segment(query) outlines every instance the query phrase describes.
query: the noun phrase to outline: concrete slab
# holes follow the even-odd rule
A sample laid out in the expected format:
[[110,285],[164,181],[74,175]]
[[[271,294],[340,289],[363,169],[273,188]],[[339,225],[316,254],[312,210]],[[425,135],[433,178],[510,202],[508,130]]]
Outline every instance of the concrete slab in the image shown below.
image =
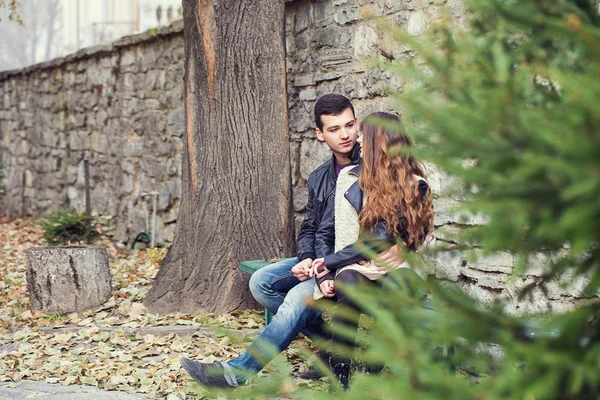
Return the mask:
[[99,400],[140,400],[146,398],[140,394],[132,394],[115,391],[105,391],[92,386],[76,385],[64,386],[60,384],[54,384],[38,381],[30,381],[24,380],[15,384],[7,383],[0,383],[0,400]]

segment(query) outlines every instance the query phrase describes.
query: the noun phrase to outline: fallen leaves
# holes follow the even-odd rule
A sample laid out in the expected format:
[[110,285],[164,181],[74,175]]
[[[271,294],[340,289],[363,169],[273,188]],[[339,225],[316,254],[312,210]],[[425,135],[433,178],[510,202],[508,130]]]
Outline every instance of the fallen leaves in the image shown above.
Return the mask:
[[[0,260],[0,382],[15,381],[23,379],[39,380],[65,385],[80,384],[91,385],[108,390],[143,393],[149,397],[173,399],[182,399],[190,395],[206,396],[206,392],[192,381],[180,367],[179,360],[183,356],[205,362],[226,361],[241,354],[264,325],[262,313],[255,311],[246,311],[223,315],[209,314],[175,314],[163,316],[148,313],[143,300],[158,269],[159,262],[166,253],[165,249],[154,249],[146,253],[123,251],[107,240],[104,244],[109,252],[113,290],[111,298],[96,310],[66,315],[30,311],[25,278],[25,248],[42,245],[40,230],[31,219],[17,219],[0,224],[0,241],[3,245]],[[297,341],[289,351],[295,369],[306,369],[298,355],[298,349],[307,345]],[[291,389],[286,386],[284,392],[290,393]]]

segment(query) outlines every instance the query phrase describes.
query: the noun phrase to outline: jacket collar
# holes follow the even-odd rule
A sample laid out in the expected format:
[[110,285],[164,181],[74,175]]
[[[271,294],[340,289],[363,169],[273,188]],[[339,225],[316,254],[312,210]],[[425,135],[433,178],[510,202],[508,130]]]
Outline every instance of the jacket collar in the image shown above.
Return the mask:
[[358,176],[360,175],[361,168],[361,164],[357,164],[355,167],[347,172],[353,175]]
[[[352,205],[356,209],[357,215],[361,211],[363,203],[363,193],[360,187],[358,179],[357,179],[344,194],[344,196]],[[347,172],[358,177],[360,173],[361,167],[360,163]]]
[[361,160],[360,153],[360,145],[357,143],[355,143],[355,145],[352,150],[350,154],[350,158],[353,164],[359,164]]
[[[359,166],[361,160],[360,155],[360,147],[358,143],[356,143],[352,150],[350,154],[350,159],[352,164]],[[332,156],[330,160],[329,169],[329,179],[331,184],[335,185],[336,181],[335,168],[335,156]],[[360,171],[360,167],[356,174],[357,176]],[[350,172],[354,172],[353,168]]]

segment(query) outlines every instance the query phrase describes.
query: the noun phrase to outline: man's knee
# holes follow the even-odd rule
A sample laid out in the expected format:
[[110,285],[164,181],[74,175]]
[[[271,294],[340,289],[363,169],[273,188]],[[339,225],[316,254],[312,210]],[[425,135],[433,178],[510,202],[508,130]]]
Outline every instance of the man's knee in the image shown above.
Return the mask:
[[278,262],[262,268],[252,274],[249,281],[249,288],[254,297],[260,302],[265,295],[267,296],[272,295],[277,291],[281,291],[280,288],[275,288],[273,284],[290,275],[291,268],[296,264],[297,259],[293,258],[291,259],[285,259]]
[[261,301],[260,300],[264,294],[268,294],[270,287],[269,283],[270,279],[269,278],[269,274],[261,270],[259,270],[252,274],[249,281],[249,288],[252,294],[257,301]]

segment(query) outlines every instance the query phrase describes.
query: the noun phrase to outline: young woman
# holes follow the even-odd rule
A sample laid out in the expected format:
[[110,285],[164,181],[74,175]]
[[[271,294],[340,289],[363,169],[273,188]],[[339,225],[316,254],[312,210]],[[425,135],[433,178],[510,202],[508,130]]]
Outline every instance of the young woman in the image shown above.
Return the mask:
[[[414,250],[423,243],[433,227],[433,206],[424,170],[411,156],[401,152],[402,148],[411,146],[411,141],[406,134],[399,117],[388,113],[375,113],[368,116],[361,124],[361,135],[358,139],[361,149],[362,164],[343,169],[338,178],[334,200],[325,212],[334,214],[334,218],[323,218],[324,221],[334,221],[320,227],[317,237],[317,244],[334,248],[334,253],[314,261],[312,273],[316,275],[319,288],[325,297],[334,297],[338,305],[359,309],[345,295],[343,288],[365,282],[382,285],[388,270],[365,258],[364,249],[377,254],[401,241],[408,250]],[[330,366],[344,388],[348,386],[350,375],[349,359],[334,356],[330,358]],[[342,318],[334,313],[332,325],[340,323],[355,329],[358,322]],[[334,331],[334,341],[352,346],[354,341],[336,337]],[[404,261],[401,265],[386,266],[394,268],[411,268]]]

